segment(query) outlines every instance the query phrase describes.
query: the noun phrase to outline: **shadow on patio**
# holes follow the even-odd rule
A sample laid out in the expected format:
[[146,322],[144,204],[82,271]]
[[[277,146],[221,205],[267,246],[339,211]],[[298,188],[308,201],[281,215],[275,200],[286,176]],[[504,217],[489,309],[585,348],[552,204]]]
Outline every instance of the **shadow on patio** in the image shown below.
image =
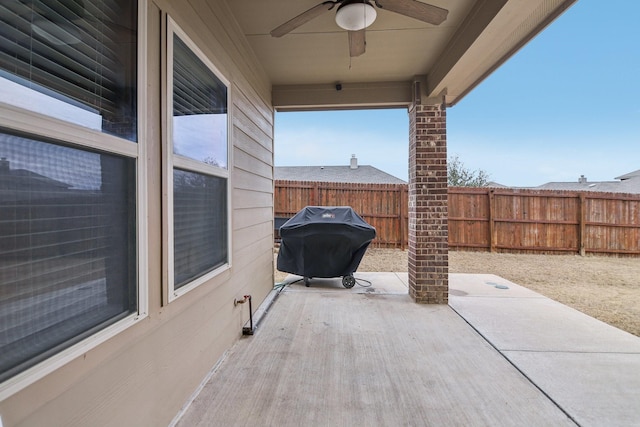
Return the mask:
[[300,282],[285,287],[253,336],[240,340],[213,371],[197,395],[174,422],[180,426],[356,426],[373,425],[396,426],[559,426],[563,425],[602,426],[640,425],[640,339],[494,275],[450,274],[450,305],[418,305],[407,296],[407,273],[356,273],[360,285],[350,290],[342,288],[340,279],[316,279],[308,289]]

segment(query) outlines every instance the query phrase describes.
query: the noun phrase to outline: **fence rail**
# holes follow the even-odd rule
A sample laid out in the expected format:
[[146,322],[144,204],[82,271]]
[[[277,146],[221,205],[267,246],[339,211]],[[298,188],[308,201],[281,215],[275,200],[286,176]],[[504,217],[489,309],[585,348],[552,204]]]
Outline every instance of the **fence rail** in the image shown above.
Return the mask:
[[[449,247],[453,249],[521,253],[589,253],[640,256],[640,195],[611,193],[452,187],[449,191],[448,203]],[[351,206],[368,222],[376,228],[377,237],[371,244],[377,247],[406,248],[408,240],[408,185],[374,184],[354,184],[284,181],[277,180],[275,184],[275,218],[288,218],[307,205]]]

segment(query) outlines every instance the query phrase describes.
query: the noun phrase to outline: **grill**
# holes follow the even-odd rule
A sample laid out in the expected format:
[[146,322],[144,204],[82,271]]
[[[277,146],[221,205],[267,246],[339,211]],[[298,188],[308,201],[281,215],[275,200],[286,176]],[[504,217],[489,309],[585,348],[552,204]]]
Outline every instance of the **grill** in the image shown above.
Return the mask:
[[280,271],[298,275],[303,277],[306,286],[310,286],[310,278],[329,278],[342,276],[342,283],[345,288],[354,287],[355,281],[353,274],[357,269],[369,245],[376,235],[375,228],[362,219],[351,207],[341,207],[307,206],[300,211],[280,227],[281,243],[277,259],[277,267]]

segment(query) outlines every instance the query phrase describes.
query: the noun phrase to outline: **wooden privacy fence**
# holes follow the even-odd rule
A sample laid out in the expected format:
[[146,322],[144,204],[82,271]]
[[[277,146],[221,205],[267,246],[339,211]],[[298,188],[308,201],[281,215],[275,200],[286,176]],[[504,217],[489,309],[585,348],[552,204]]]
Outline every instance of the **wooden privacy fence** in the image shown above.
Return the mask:
[[282,219],[291,217],[306,206],[351,206],[363,219],[376,228],[377,238],[372,242],[372,246],[405,249],[407,244],[408,204],[407,185],[385,184],[361,184],[318,182],[293,181],[275,180],[274,209],[277,229],[281,225]]
[[449,248],[485,250],[503,252],[559,253],[640,255],[640,195],[611,193],[472,188],[449,188]]
[[[449,249],[521,253],[589,253],[640,256],[640,195],[611,193],[452,187],[449,191],[448,205]],[[371,246],[406,249],[408,239],[408,185],[378,184],[357,184],[287,181],[276,180],[275,185],[275,206],[276,228],[306,205],[344,206],[352,206],[365,220],[376,228],[377,236]]]

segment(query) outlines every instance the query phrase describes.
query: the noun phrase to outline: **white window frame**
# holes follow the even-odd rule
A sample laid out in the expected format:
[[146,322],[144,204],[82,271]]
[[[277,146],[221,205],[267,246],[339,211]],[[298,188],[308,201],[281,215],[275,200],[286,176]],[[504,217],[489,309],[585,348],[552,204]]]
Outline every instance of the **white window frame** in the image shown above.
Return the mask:
[[[164,254],[166,269],[166,303],[170,303],[185,294],[209,281],[223,272],[231,269],[232,248],[231,193],[231,176],[230,172],[231,164],[232,137],[231,118],[231,83],[178,24],[167,14],[166,49],[166,101],[165,110],[167,131],[164,144],[166,148],[163,161],[165,165],[163,177],[165,200],[163,207],[166,219],[164,223],[164,239],[167,243]],[[227,113],[227,155],[226,168],[215,167],[181,155],[174,154],[173,137],[173,44],[174,34],[178,36],[186,45],[227,88],[227,97],[226,101]],[[227,262],[184,285],[176,290],[174,280],[174,208],[173,175],[174,167],[189,171],[226,179],[227,217]]]
[[147,0],[137,0],[138,13],[137,62],[137,142],[130,141],[49,116],[20,108],[0,101],[0,126],[9,129],[31,135],[49,138],[74,144],[78,146],[123,156],[134,159],[136,163],[136,219],[137,259],[137,311],[43,361],[8,379],[0,385],[0,402],[25,388],[136,324],[146,318],[149,311],[148,300],[147,211],[147,167],[146,128],[147,96],[146,92],[147,60]]

